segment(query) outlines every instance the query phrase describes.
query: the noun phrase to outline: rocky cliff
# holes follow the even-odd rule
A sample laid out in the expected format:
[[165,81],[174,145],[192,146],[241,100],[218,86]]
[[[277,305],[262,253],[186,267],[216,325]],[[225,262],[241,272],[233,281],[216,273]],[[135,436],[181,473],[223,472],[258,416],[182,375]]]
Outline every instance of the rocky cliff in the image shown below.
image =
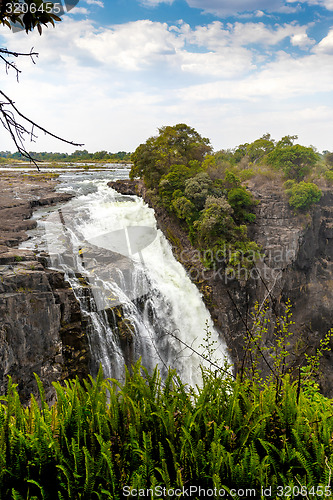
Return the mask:
[[89,348],[85,330],[85,323],[81,315],[80,309],[72,291],[64,280],[62,273],[47,269],[45,259],[38,258],[33,252],[14,248],[22,241],[28,238],[26,231],[36,226],[36,221],[30,219],[34,207],[53,204],[68,200],[71,196],[54,192],[55,182],[37,174],[23,178],[21,174],[2,174],[1,180],[0,215],[0,394],[5,392],[9,374],[18,385],[23,400],[27,401],[31,392],[37,394],[34,372],[40,377],[44,384],[47,400],[52,402],[53,396],[52,382],[77,375],[81,377],[88,375],[89,357]]
[[[320,341],[333,324],[333,272],[332,265],[333,243],[333,193],[326,189],[319,204],[314,207],[309,214],[295,214],[284,197],[280,185],[268,182],[260,186],[250,183],[248,187],[259,202],[256,208],[256,221],[249,229],[250,235],[262,248],[262,255],[250,272],[240,268],[229,274],[223,263],[214,269],[206,269],[201,262],[202,255],[193,248],[186,235],[185,227],[174,217],[165,211],[146,190],[142,182],[123,181],[109,184],[124,194],[139,194],[154,208],[159,226],[171,243],[175,255],[187,269],[190,276],[198,287],[217,327],[226,340],[236,367],[240,366],[243,360],[246,329],[251,323],[251,313],[256,302],[261,306],[269,298],[270,317],[283,313],[285,301],[291,299],[294,324],[290,350],[292,362],[296,368],[304,359],[304,353],[313,354]],[[333,398],[333,352],[326,352],[321,362],[322,373],[320,381],[323,392]],[[273,331],[268,330],[263,342],[268,347],[274,343]],[[265,362],[261,366],[265,372]]]

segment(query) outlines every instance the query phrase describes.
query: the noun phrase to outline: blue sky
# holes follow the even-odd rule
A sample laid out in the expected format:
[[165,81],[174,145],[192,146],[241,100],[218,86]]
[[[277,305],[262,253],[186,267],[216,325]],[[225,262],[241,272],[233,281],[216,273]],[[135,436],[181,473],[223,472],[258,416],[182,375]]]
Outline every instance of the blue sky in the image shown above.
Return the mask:
[[[314,145],[319,150],[333,150],[333,0],[80,0],[55,28],[45,29],[43,35],[10,32],[7,28],[0,28],[0,45],[14,51],[34,49],[40,53],[35,65],[29,60],[15,61],[23,71],[17,84],[14,72],[2,73],[1,88],[8,93],[24,113],[59,135],[83,143],[88,151],[105,150],[115,152],[121,150],[132,151],[149,137],[156,134],[158,127],[183,122],[195,128],[205,137],[209,137],[215,150],[234,147],[245,142],[251,142],[269,131],[276,140],[287,134],[298,135],[300,144]],[[29,150],[68,151],[74,150],[41,134],[35,144],[25,144]],[[4,131],[0,129],[0,149],[14,150]]]

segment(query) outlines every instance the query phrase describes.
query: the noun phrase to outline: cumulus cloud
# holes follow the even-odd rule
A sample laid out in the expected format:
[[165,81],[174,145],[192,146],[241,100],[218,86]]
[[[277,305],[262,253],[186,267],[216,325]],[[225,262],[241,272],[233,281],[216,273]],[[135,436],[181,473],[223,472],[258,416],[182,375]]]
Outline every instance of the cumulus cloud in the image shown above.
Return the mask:
[[[285,104],[284,117],[292,110],[293,116],[310,120],[313,114],[301,115],[300,109],[311,108],[310,103],[313,95],[317,110],[324,109],[319,97],[332,91],[333,69],[333,28],[318,45],[306,35],[308,27],[293,23],[270,26],[261,23],[224,23],[217,21],[204,26],[193,27],[183,22],[173,26],[163,23],[144,20],[101,28],[88,19],[75,21],[75,17],[66,16],[56,29],[49,29],[43,37],[34,32],[28,37],[22,32],[13,36],[8,31],[4,45],[13,50],[29,51],[32,45],[41,54],[35,66],[29,59],[18,62],[23,71],[18,85],[12,72],[4,79],[3,90],[12,97],[26,114],[55,131],[75,140],[85,142],[87,149],[133,150],[139,142],[156,132],[156,127],[169,123],[188,122],[206,136],[217,137],[217,128],[229,127],[231,115],[235,114],[235,133],[239,138],[236,122],[243,115],[250,128],[252,118],[257,121],[259,114],[269,122],[274,115],[273,108],[279,111]],[[291,45],[303,48],[312,47],[311,51],[297,56],[286,53],[288,44],[278,45],[283,41],[290,41]],[[287,122],[281,135],[300,132],[295,126],[291,131]],[[41,149],[55,150],[58,145],[38,143]],[[265,125],[262,134],[270,128]]]
[[324,53],[333,55],[333,27],[329,32],[327,36],[321,40],[317,46],[314,48],[315,52],[319,54]]

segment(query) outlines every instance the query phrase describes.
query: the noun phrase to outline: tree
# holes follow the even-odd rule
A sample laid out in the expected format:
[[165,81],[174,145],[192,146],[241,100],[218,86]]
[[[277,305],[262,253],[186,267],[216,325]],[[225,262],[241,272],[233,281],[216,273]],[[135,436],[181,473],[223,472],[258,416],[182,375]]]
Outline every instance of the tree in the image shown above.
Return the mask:
[[271,140],[270,134],[266,134],[262,136],[262,137],[247,145],[246,152],[248,157],[251,162],[255,163],[257,162],[274,149],[275,145],[273,140]]
[[276,147],[278,148],[282,148],[286,147],[291,146],[295,143],[293,142],[298,139],[298,136],[296,135],[290,136],[292,135],[289,135],[282,137],[281,140],[277,142]]
[[326,163],[331,167],[333,166],[333,152],[328,152],[328,150],[325,154],[324,158]]
[[202,163],[206,154],[212,151],[209,139],[203,137],[194,129],[185,124],[178,124],[174,126],[164,126],[158,129],[160,135],[149,138],[144,144],[140,144],[132,156],[133,166],[130,173],[130,177],[134,178],[138,177],[143,178],[148,188],[157,187],[163,175],[167,175],[173,165],[181,165],[193,167]]
[[281,147],[276,147],[267,157],[267,162],[274,167],[283,171],[286,177],[290,179],[301,180],[309,173],[311,169],[318,161],[318,156],[312,148],[303,146],[297,144],[295,145],[289,145]]
[[[55,27],[55,22],[60,22],[61,18],[57,14],[63,14],[63,8],[51,2],[43,2],[43,0],[26,0],[19,2],[14,0],[4,1],[0,0],[0,24],[6,26],[11,29],[15,25],[21,26],[27,33],[37,28],[39,33],[42,34],[42,25],[47,26],[50,24]],[[0,100],[0,121],[9,134],[20,154],[34,163],[38,167],[37,162],[25,148],[24,143],[25,137],[28,136],[33,140],[37,137],[34,132],[35,128],[61,141],[76,146],[82,146],[82,144],[75,143],[62,138],[54,134],[24,115],[15,105],[13,100],[0,90],[0,94],[3,100]],[[15,63],[8,58],[12,57],[30,57],[34,64],[38,54],[32,50],[28,53],[15,52],[9,51],[4,48],[0,48],[0,60],[4,63],[6,73],[10,69],[15,70],[17,80],[20,72]],[[79,1],[71,1],[71,7],[74,7]]]

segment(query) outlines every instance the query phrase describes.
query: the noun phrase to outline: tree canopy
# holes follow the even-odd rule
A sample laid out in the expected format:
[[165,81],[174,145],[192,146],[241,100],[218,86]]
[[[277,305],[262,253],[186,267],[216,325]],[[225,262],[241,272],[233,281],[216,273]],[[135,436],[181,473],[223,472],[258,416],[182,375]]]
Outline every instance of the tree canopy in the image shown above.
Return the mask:
[[168,174],[173,165],[182,165],[192,168],[197,164],[201,164],[206,154],[212,151],[209,139],[203,137],[193,128],[181,123],[174,126],[164,126],[158,129],[160,135],[149,138],[144,144],[140,144],[132,156],[133,166],[130,173],[131,178],[139,177],[143,178],[148,187],[156,187],[159,183],[162,176]]
[[311,168],[315,165],[318,160],[318,156],[312,148],[299,145],[298,143],[294,145],[289,145],[281,147],[277,146],[267,157],[267,162],[278,169],[283,170],[288,179],[302,180],[309,172]]

